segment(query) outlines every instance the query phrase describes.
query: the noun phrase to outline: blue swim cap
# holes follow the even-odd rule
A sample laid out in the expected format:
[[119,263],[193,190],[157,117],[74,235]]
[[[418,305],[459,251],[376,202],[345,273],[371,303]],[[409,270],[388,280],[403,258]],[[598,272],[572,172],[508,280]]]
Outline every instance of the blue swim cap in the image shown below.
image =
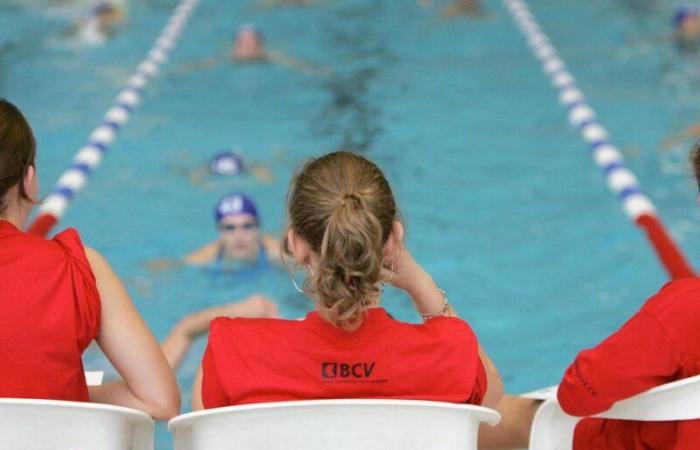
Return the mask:
[[246,23],[239,26],[236,33],[234,37],[234,41],[238,36],[238,35],[242,33],[247,31],[252,32],[257,36],[260,41],[264,42],[264,35],[260,29],[255,24],[251,23]]
[[245,169],[242,157],[234,152],[228,151],[224,151],[219,153],[213,157],[209,164],[210,173],[216,175],[223,175],[230,176],[242,173]]
[[687,5],[682,5],[677,8],[673,17],[673,22],[675,27],[680,26],[682,22],[691,17],[698,16],[699,12],[697,8],[686,4]]
[[94,7],[92,11],[93,15],[97,16],[106,13],[110,13],[115,11],[115,7],[110,2],[104,1],[99,3]]
[[241,193],[231,193],[221,198],[217,204],[215,211],[216,223],[220,222],[224,217],[243,214],[248,214],[253,216],[258,224],[259,222],[258,214],[254,202],[247,196]]

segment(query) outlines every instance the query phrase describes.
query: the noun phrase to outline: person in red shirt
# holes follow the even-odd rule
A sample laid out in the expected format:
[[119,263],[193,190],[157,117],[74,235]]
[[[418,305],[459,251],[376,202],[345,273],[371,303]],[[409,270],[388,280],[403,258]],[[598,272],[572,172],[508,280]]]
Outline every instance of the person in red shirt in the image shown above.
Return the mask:
[[209,307],[186,315],[173,326],[161,345],[162,350],[171,368],[177,370],[189,351],[193,341],[200,336],[208,332],[210,323],[214,319],[218,317],[261,317],[265,318],[278,317],[278,310],[276,305],[273,301],[261,294],[253,294],[242,300],[227,304]]
[[[589,416],[605,411],[617,401],[633,396],[658,385],[700,374],[700,277],[671,281],[644,303],[640,310],[617,331],[594,348],[582,351],[566,371],[558,391],[558,399],[563,411],[576,416]],[[700,448],[700,420],[665,422],[645,422],[597,419],[589,418],[578,422],[574,435],[574,449],[630,449],[687,450]],[[697,147],[691,155],[694,169],[700,188],[700,152]]]
[[[590,416],[606,411],[616,402],[643,392],[659,385],[700,374],[700,278],[688,278],[670,282],[642,305],[641,309],[626,322],[620,329],[593,348],[582,351],[566,371],[558,389],[558,401],[565,412],[573,416]],[[585,418],[578,422],[574,431],[573,450],[700,450],[700,420],[657,422],[630,421]],[[539,402],[534,400],[505,395],[497,408],[502,416],[502,422],[491,430],[482,427],[479,438],[480,448],[496,449],[523,448],[528,444],[530,427]],[[700,146],[696,146],[691,158],[700,189]]]
[[[84,247],[77,232],[72,229],[65,230],[49,240],[23,232],[22,228],[31,211],[38,193],[38,183],[35,166],[35,142],[31,128],[19,110],[6,100],[0,99],[0,378],[0,397],[31,398],[109,403],[140,409],[159,419],[168,419],[179,413],[180,399],[176,381],[158,344],[133,305],[123,285],[102,256],[92,249]],[[125,380],[88,388],[84,376],[81,354],[94,339]]]
[[[293,284],[313,301],[315,309],[302,320],[218,318],[211,323],[209,341],[193,389],[193,409],[276,401],[334,398],[364,398],[417,399],[495,406],[503,391],[499,375],[467,323],[457,318],[445,295],[402,245],[403,230],[390,186],[379,168],[367,159],[349,152],[335,152],[307,162],[293,179],[288,198],[289,224],[284,247],[295,263],[306,270],[307,279],[300,287],[292,274]],[[395,321],[380,305],[382,283],[390,283],[407,292],[414,306],[424,319],[422,325]]]

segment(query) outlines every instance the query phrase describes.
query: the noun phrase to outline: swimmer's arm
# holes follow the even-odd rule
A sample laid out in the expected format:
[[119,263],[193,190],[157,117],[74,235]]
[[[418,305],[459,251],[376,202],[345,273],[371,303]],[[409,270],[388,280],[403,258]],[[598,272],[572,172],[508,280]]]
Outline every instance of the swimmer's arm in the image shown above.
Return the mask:
[[278,310],[275,304],[265,296],[258,294],[253,294],[243,300],[223,305],[207,308],[188,315],[176,324],[161,345],[164,354],[171,368],[175,370],[184,358],[191,344],[192,340],[208,331],[211,321],[217,317],[278,317]]
[[219,245],[218,241],[213,241],[213,242],[202,247],[188,254],[181,258],[181,262],[187,265],[199,266],[209,264],[215,260],[219,250]]
[[89,395],[91,402],[106,403],[135,408],[146,412],[157,419],[169,419],[179,414],[180,398],[176,381],[158,344],[132,302],[124,286],[103,257],[91,248],[84,248],[96,280],[101,300],[101,321],[99,334],[96,340],[104,353],[123,379],[89,388]]
[[266,59],[271,62],[294,69],[306,74],[313,75],[328,75],[332,73],[332,70],[326,67],[320,66],[295,58],[289,56],[279,52],[269,50],[265,52]]
[[270,260],[276,263],[281,262],[281,246],[280,241],[269,235],[263,235],[261,239],[262,244]]
[[212,263],[216,258],[219,246],[217,240],[188,254],[177,260],[173,259],[162,258],[149,261],[145,264],[146,267],[149,271],[154,272],[161,271],[186,266],[202,266]]
[[187,73],[203,69],[212,68],[219,64],[219,60],[215,58],[207,58],[201,60],[188,63],[181,65],[178,72],[183,73]]
[[447,6],[443,8],[442,13],[443,18],[452,18],[458,15],[463,14],[467,16],[474,17],[478,17],[482,15],[481,7],[476,4],[472,6],[463,6],[459,4],[455,3]]
[[670,42],[676,39],[676,33],[666,33],[652,36],[629,38],[629,36],[626,40],[626,45],[631,46],[637,46]]
[[206,178],[209,172],[208,166],[200,166],[189,173],[188,177],[190,182],[194,186],[201,186]]
[[269,9],[280,5],[280,2],[277,0],[261,0],[257,2],[257,8],[255,8],[259,10],[264,9]]
[[260,181],[264,183],[270,183],[274,181],[274,176],[270,170],[267,166],[261,163],[252,163],[249,170],[252,175]]
[[672,135],[664,139],[661,145],[661,149],[667,150],[684,140],[692,138],[696,138],[700,137],[700,123],[687,128],[681,132]]

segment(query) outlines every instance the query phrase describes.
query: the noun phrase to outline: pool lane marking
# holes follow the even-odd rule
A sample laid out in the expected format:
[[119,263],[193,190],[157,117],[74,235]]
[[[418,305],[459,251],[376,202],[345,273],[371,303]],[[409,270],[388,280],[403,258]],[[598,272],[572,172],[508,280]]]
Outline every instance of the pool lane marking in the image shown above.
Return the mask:
[[585,95],[578,87],[575,80],[549,39],[540,26],[524,0],[503,0],[518,27],[525,36],[530,49],[541,64],[544,72],[550,79],[552,85],[558,92],[559,101],[567,108],[569,121],[579,132],[583,140],[588,144],[595,162],[603,171],[608,187],[619,199],[627,216],[639,226],[645,230],[660,259],[673,279],[694,276],[693,270],[664,227],[652,202],[643,192],[636,177],[625,165],[624,158],[620,151],[611,143],[609,133],[600,123],[594,110],[586,101]]
[[81,148],[74,157],[72,164],[59,178],[53,189],[39,208],[39,212],[29,231],[44,237],[62,217],[76,194],[84,188],[92,172],[98,167],[107,151],[140,102],[144,90],[159,73],[159,66],[166,62],[199,0],[182,0],[174,9],[168,21],[145,58],[138,65],[136,71],[128,80],[125,87],[117,96],[113,104],[106,112],[100,125],[95,128],[88,137],[86,145]]

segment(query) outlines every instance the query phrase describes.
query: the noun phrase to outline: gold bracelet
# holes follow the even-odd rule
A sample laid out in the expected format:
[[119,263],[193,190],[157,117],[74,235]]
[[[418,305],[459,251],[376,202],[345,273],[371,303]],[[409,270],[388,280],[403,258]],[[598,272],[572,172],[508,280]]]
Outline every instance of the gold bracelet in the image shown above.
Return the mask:
[[447,313],[449,306],[449,301],[446,295],[446,292],[442,289],[438,288],[438,291],[442,294],[443,300],[440,310],[434,313],[425,314],[418,310],[416,311],[420,314],[424,321],[439,316],[444,315]]

